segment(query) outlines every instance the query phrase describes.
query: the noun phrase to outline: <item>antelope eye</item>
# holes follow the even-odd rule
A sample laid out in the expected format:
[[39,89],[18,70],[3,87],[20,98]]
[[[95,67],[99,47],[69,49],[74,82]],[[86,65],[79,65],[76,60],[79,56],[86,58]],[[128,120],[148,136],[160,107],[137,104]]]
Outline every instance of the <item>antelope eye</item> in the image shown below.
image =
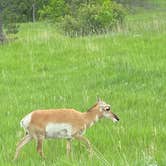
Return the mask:
[[106,107],[106,111],[110,111],[110,107]]

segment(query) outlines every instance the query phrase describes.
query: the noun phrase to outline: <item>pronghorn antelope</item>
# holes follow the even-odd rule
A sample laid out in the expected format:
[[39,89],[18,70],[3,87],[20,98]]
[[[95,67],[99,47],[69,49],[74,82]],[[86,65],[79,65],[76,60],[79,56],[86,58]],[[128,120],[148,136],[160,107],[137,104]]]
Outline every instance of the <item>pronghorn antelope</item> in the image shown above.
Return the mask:
[[119,118],[113,113],[111,111],[110,105],[99,99],[97,103],[91,108],[86,112],[78,112],[77,110],[73,109],[57,109],[41,110],[37,110],[30,113],[23,118],[20,123],[21,127],[25,128],[26,134],[20,141],[17,146],[15,155],[14,159],[17,159],[19,153],[22,147],[29,142],[34,139],[37,141],[37,151],[43,158],[44,156],[42,149],[42,144],[44,139],[51,138],[66,138],[67,142],[66,148],[67,150],[67,155],[69,155],[71,148],[71,140],[74,138],[78,140],[83,141],[87,146],[89,150],[90,154],[92,154],[92,148],[88,139],[82,135],[85,133],[86,129],[90,127],[96,122],[100,119],[105,117],[106,118],[112,119],[114,122],[119,121]]

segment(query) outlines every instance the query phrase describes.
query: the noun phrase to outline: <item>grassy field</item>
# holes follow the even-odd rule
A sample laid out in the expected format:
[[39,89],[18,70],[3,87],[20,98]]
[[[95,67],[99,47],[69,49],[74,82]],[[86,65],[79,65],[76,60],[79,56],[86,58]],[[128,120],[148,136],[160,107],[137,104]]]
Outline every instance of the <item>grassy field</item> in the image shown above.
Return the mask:
[[[106,165],[117,166],[161,166],[166,164],[166,157],[165,153],[166,147],[166,112],[165,114],[166,104],[165,100],[166,94],[166,22],[165,20],[166,14],[161,12],[154,13],[146,13],[128,16],[124,27],[119,27],[117,32],[99,36],[72,38],[62,36],[56,32],[56,27],[45,23],[27,24],[22,25],[16,41],[0,46],[0,120],[1,124],[0,128],[1,132],[0,137],[0,165],[28,165],[67,166],[88,166]],[[77,141],[73,141],[71,159],[67,159],[65,151],[66,144],[65,140],[46,140],[44,144],[44,150],[47,160],[42,160],[36,152],[35,142],[32,142],[24,147],[17,161],[12,161],[14,155],[16,144],[23,135],[23,131],[20,127],[19,123],[22,117],[32,110],[37,109],[67,107],[74,108],[81,111],[85,111],[96,102],[96,96],[100,96],[104,100],[112,105],[112,109],[120,118],[120,123],[115,124],[108,120],[102,120],[86,132],[85,136],[89,138],[94,148],[94,158],[88,159],[88,153],[85,147]]]

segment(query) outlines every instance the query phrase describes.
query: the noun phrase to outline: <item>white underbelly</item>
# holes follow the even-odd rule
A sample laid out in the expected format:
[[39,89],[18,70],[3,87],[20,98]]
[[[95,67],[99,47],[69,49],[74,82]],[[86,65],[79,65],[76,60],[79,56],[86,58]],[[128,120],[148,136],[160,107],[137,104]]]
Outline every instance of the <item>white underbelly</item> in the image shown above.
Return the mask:
[[65,123],[48,123],[46,127],[46,138],[71,138],[72,136],[72,125]]

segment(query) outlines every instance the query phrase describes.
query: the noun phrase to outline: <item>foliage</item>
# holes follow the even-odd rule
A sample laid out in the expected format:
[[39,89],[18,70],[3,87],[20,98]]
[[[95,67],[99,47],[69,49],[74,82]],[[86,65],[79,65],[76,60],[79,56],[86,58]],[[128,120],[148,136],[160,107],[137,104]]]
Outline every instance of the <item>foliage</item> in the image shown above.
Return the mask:
[[64,31],[66,34],[66,35],[73,36],[78,35],[76,34],[80,35],[80,22],[74,18],[70,15],[65,15],[64,18],[62,18],[61,26]]
[[59,21],[61,24],[62,29],[64,30],[66,34],[74,35],[85,35],[93,33],[100,33],[104,32],[109,31],[113,28],[112,27],[118,23],[122,23],[124,19],[125,15],[125,9],[120,5],[110,0],[100,1],[89,1],[91,2],[85,1],[73,0],[65,2],[64,0],[51,0],[50,4],[46,6],[45,7],[44,9],[40,11],[41,17],[42,18],[49,18],[55,21]]
[[123,20],[125,15],[125,10],[124,12],[123,7],[115,3],[113,3],[109,1],[106,1],[102,3],[102,5],[99,4],[95,5],[94,4],[90,5],[85,5],[80,8],[79,13],[79,19],[81,22],[81,28],[83,32],[83,34],[93,33],[98,33],[105,32],[111,30],[113,26],[119,22],[120,23],[122,23]]
[[9,23],[11,24],[7,24],[6,27],[6,33],[9,34],[15,34],[19,32],[19,28],[20,26],[18,24],[14,23]]
[[33,10],[32,6],[35,5],[35,16],[37,20],[38,18],[38,10],[42,8],[44,5],[48,3],[48,1],[46,0],[28,0],[30,1],[24,0],[4,0],[0,0],[0,27],[1,25],[0,30],[1,28],[0,33],[1,33],[0,36],[4,36],[2,28],[5,27],[7,33],[17,33],[19,29],[19,27],[17,23],[21,22],[25,22],[32,21],[33,17],[32,16],[32,10]]
[[57,20],[61,17],[65,16],[67,8],[66,10],[66,8],[65,1],[63,0],[51,0],[49,4],[50,5],[44,5],[42,10],[39,10],[39,14],[41,18],[49,18],[47,19],[51,18],[55,20]]

